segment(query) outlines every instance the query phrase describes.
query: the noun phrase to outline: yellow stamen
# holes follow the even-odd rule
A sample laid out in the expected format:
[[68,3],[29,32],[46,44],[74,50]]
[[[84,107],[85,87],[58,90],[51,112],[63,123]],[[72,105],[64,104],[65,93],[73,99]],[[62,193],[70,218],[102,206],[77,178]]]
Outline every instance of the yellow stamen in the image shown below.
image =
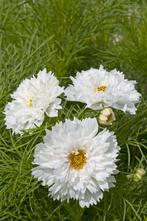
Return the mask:
[[30,109],[33,105],[33,101],[31,97],[30,97],[27,102],[28,107],[30,107]]
[[101,85],[97,87],[97,91],[100,92],[104,92],[107,88],[107,86],[103,85]]
[[78,170],[83,168],[87,161],[87,159],[86,154],[84,150],[79,150],[77,151],[71,152],[68,157],[68,158],[70,161],[70,167],[71,167]]

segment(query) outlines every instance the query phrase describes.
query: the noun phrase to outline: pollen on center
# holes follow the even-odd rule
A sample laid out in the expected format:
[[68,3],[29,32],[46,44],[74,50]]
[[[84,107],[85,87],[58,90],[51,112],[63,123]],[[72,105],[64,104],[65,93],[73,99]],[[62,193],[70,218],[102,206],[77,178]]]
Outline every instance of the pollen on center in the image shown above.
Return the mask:
[[33,106],[33,102],[32,97],[30,97],[27,102],[28,107],[32,108],[31,107]]
[[108,86],[103,85],[99,85],[97,88],[98,93],[99,92],[103,92],[106,91],[107,87]]
[[87,161],[87,159],[85,151],[80,149],[81,150],[71,152],[68,156],[68,158],[70,162],[70,167],[71,167],[78,170],[83,168]]

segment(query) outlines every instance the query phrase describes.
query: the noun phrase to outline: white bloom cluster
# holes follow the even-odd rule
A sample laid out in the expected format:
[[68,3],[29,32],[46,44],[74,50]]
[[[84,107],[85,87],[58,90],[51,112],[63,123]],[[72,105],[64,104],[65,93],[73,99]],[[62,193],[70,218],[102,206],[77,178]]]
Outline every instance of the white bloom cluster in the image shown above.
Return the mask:
[[[118,154],[120,148],[117,143],[116,137],[113,132],[106,129],[99,131],[98,124],[96,118],[88,118],[81,120],[74,118],[74,120],[65,119],[65,122],[58,122],[51,130],[47,130],[43,142],[37,145],[35,151],[33,164],[37,165],[32,170],[33,176],[43,183],[41,184],[48,186],[49,196],[60,201],[73,199],[78,200],[81,207],[88,207],[97,204],[98,201],[103,198],[103,192],[114,186],[115,182],[114,175],[118,172],[116,163]],[[33,128],[42,124],[44,120],[45,114],[49,117],[54,117],[58,116],[58,110],[62,108],[60,95],[64,92],[68,100],[86,103],[86,107],[95,110],[101,110],[98,120],[101,125],[111,125],[116,119],[112,108],[135,114],[136,110],[135,104],[139,101],[140,95],[135,89],[135,81],[129,81],[125,79],[123,74],[115,70],[108,72],[101,65],[99,69],[92,69],[78,73],[75,78],[71,77],[73,84],[69,86],[65,89],[59,86],[59,82],[53,73],[43,70],[38,73],[37,77],[34,76],[29,79],[25,79],[11,96],[13,100],[6,105],[5,110],[5,121],[7,129],[12,129],[13,133],[18,134],[22,134],[25,130]]]

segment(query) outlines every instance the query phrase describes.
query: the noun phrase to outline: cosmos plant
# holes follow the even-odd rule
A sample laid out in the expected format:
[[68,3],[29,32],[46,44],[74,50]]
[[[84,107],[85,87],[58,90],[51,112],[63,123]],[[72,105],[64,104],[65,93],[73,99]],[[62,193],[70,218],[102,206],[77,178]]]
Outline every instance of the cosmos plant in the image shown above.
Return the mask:
[[[117,138],[113,132],[104,127],[112,125],[114,121],[117,121],[114,111],[115,109],[132,114],[136,113],[136,105],[140,99],[140,95],[135,88],[136,81],[130,81],[126,79],[122,73],[116,70],[107,71],[101,65],[99,69],[90,69],[86,71],[78,72],[75,77],[71,77],[72,83],[65,89],[59,85],[59,82],[53,73],[49,72],[45,69],[41,71],[35,76],[29,79],[25,79],[11,96],[12,100],[6,106],[4,111],[5,117],[5,122],[7,129],[11,129],[14,134],[22,134],[29,129],[41,126],[46,115],[51,118],[56,117],[58,123],[49,130],[47,130],[42,142],[36,145],[34,155],[32,174],[44,186],[48,186],[48,195],[55,200],[68,201],[71,199],[78,200],[81,207],[88,207],[92,205],[96,205],[103,197],[103,192],[115,186],[116,181],[115,176],[119,171],[117,167],[118,156],[120,148],[117,141]],[[64,93],[67,100],[86,104],[86,108],[92,109],[91,111],[100,113],[98,118],[91,118],[79,119],[75,118],[71,119],[64,119],[64,123],[58,120],[58,111],[62,111],[61,94]],[[70,105],[74,105],[71,101]],[[102,129],[98,125],[100,124]]]

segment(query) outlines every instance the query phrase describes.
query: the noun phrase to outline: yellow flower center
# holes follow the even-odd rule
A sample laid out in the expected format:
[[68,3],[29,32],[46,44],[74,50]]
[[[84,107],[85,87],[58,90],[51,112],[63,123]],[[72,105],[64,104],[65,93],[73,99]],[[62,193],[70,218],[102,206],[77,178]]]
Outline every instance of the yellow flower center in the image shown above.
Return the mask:
[[107,86],[103,85],[101,85],[97,87],[97,91],[100,92],[104,92],[107,88]]
[[70,161],[70,167],[71,167],[78,170],[83,168],[87,161],[87,159],[86,154],[84,150],[77,150],[79,151],[74,151],[69,154],[68,158]]
[[33,105],[33,101],[31,97],[30,97],[27,102],[28,107],[30,107],[30,109]]

